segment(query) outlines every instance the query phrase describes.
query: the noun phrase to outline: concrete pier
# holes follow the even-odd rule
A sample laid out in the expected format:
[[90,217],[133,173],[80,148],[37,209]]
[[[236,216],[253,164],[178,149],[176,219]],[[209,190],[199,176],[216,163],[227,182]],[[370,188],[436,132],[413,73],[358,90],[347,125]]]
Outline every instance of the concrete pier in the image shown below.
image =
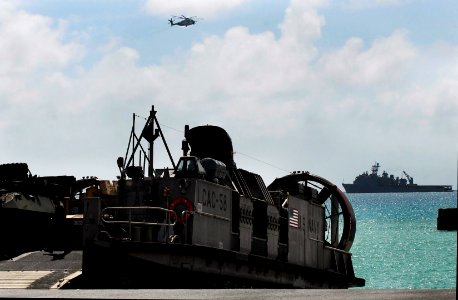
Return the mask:
[[159,289],[155,290],[38,290],[16,289],[11,289],[7,290],[0,290],[0,298],[53,298],[70,299],[74,298],[83,299],[229,299],[254,299],[259,300],[263,299],[296,300],[303,299],[334,300],[341,299],[364,300],[369,299],[373,300],[398,299],[408,300],[429,299],[441,300],[456,299],[456,289],[447,289],[427,290],[423,289],[415,290],[380,290],[360,289],[338,290],[292,290],[248,289],[227,289],[205,290],[163,290]]
[[0,261],[0,299],[15,298],[90,299],[232,299],[281,299],[290,300],[311,298],[312,299],[384,299],[438,299],[456,299],[456,289],[383,290],[379,289],[363,289],[359,288],[344,290],[314,290],[292,289],[153,289],[143,290],[85,289],[73,288],[60,289],[71,284],[81,273],[82,251],[74,251],[62,257],[59,253],[51,255],[45,252],[38,251],[23,254],[13,259]]

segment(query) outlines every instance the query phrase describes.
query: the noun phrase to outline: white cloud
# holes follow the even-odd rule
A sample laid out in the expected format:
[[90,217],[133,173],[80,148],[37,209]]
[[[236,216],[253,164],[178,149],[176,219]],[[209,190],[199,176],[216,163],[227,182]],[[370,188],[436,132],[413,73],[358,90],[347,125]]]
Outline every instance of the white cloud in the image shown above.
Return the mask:
[[145,9],[149,14],[162,16],[179,15],[183,14],[191,16],[196,15],[206,18],[212,18],[221,13],[225,13],[240,6],[250,0],[220,0],[216,1],[210,0],[205,1],[199,0],[170,0],[166,1],[160,0],[147,0],[145,4]]
[[[66,28],[48,18],[13,10],[0,12],[0,18],[20,17],[10,23],[25,29],[22,40],[33,39],[34,43],[22,43],[13,54],[8,47],[0,48],[2,58],[20,54],[24,57],[19,66],[1,67],[0,96],[4,108],[0,113],[0,134],[3,159],[28,158],[32,141],[36,157],[33,162],[42,167],[75,169],[75,163],[89,175],[105,176],[100,169],[109,164],[116,172],[115,157],[123,152],[130,124],[130,112],[147,115],[146,109],[155,103],[161,122],[179,129],[184,125],[217,124],[228,129],[237,150],[286,169],[307,169],[337,183],[364,168],[377,159],[386,164],[395,157],[404,158],[405,168],[415,174],[414,165],[420,161],[426,161],[424,165],[434,169],[432,161],[442,166],[448,158],[446,149],[458,130],[458,54],[456,45],[426,48],[414,45],[405,31],[398,31],[370,42],[353,36],[342,45],[323,54],[316,46],[326,22],[317,9],[328,4],[324,1],[292,1],[284,16],[279,37],[270,31],[252,33],[247,27],[232,27],[222,35],[211,35],[198,42],[184,55],[170,56],[166,63],[142,66],[139,52],[115,37],[103,49],[101,58],[90,66],[76,66],[84,47],[66,39]],[[241,166],[266,175],[268,181],[279,172],[255,167],[239,156]],[[35,43],[47,45],[36,53],[32,50]],[[183,137],[179,134],[173,137],[178,144]],[[0,23],[0,29],[7,33],[4,23]],[[44,158],[53,156],[52,163]],[[442,147],[427,147],[439,143]]]
[[380,38],[374,41],[370,48],[364,50],[364,43],[362,39],[358,38],[350,38],[343,47],[324,55],[320,59],[320,64],[323,69],[324,74],[334,81],[349,84],[374,85],[396,81],[402,78],[405,74],[405,69],[410,67],[416,55],[416,49],[408,40],[406,33],[402,31],[397,31],[387,38]]
[[384,6],[396,6],[406,4],[412,2],[411,0],[346,0],[348,1],[344,1],[340,2],[340,5],[353,9],[364,9],[377,7]]
[[26,112],[47,104],[49,99],[43,98],[43,94],[47,92],[41,86],[43,78],[54,72],[64,70],[84,57],[85,47],[73,41],[66,41],[66,25],[64,21],[55,21],[50,18],[16,9],[11,2],[0,1],[0,56],[2,60],[0,67],[0,104],[2,108],[0,115],[0,127],[8,129],[11,125],[21,122],[20,118],[12,117],[12,112],[23,111],[22,116],[26,115]]
[[39,15],[35,15],[22,11],[15,10],[9,5],[3,4],[4,9],[0,15],[0,55],[2,58],[2,63],[0,66],[0,73],[12,75],[20,73],[32,73],[38,68],[45,68],[62,67],[67,65],[71,62],[80,59],[84,53],[84,48],[74,42],[64,43],[65,22],[62,21],[56,22],[49,18]]
[[327,3],[323,1],[296,1],[291,1],[291,2],[285,13],[285,18],[280,26],[281,32],[281,42],[298,52],[306,52],[309,57],[312,59],[316,52],[314,42],[321,37],[321,29],[325,24],[324,18],[317,13],[317,7],[323,6]]

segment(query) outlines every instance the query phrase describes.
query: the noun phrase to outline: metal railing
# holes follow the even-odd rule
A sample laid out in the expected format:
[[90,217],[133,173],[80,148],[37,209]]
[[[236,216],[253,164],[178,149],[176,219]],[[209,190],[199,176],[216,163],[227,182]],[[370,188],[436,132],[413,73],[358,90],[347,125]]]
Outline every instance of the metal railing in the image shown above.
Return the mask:
[[[167,234],[169,234],[169,228],[173,227],[179,219],[175,211],[160,207],[142,206],[137,206],[133,207],[107,207],[102,210],[100,219],[103,224],[110,225],[127,225],[127,238],[130,240],[138,240],[137,234],[136,230],[140,227],[146,227],[161,226],[166,227]],[[181,218],[184,228],[183,237],[185,241],[187,241],[188,235],[188,221],[186,216],[198,215],[228,221],[231,219],[213,214],[195,211],[185,210],[181,212]],[[164,217],[161,218],[154,214],[160,212],[164,212]],[[103,231],[112,239],[112,236],[109,229]],[[152,218],[165,220],[163,222],[151,221]]]
[[[135,207],[107,207],[102,210],[101,215],[101,219],[102,223],[106,224],[121,225],[128,225],[128,233],[129,239],[132,239],[132,227],[135,226],[147,227],[156,226],[163,226],[168,228],[174,226],[176,222],[177,218],[176,213],[172,210],[160,207],[142,206],[137,206]],[[163,212],[165,216],[164,217],[165,222],[161,222],[145,220],[148,218],[152,218],[154,214],[158,212]],[[138,220],[142,218],[144,220]],[[153,214],[147,214],[149,213],[153,213]]]
[[351,257],[353,255],[349,252],[336,248],[328,246],[323,247],[331,251],[332,267],[336,272],[343,274],[349,277],[354,278],[355,276]]

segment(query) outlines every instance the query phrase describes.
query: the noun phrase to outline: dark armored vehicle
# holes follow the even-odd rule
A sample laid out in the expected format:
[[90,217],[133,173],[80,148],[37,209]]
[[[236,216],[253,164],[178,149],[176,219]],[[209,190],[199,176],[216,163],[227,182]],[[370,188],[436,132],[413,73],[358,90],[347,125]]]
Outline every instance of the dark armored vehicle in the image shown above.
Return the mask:
[[69,197],[71,193],[71,188],[77,180],[72,176],[41,176],[32,175],[26,163],[9,163],[0,165],[0,259],[9,259],[24,252],[38,250],[56,248],[62,249],[63,245],[56,241],[64,236],[69,238],[69,232],[62,232],[61,236],[57,237],[57,231],[63,229],[66,222],[66,214],[63,205],[64,199]]
[[79,196],[83,190],[95,189],[103,194],[106,202],[109,196],[105,191],[105,182],[91,178],[77,179],[73,176],[64,175],[58,176],[42,176],[32,175],[27,163],[8,163],[0,165],[0,260],[9,259],[25,252],[44,250],[49,252],[62,251],[68,252],[74,249],[82,249],[82,212],[83,208]]
[[[133,127],[126,157],[117,159],[121,174],[117,183],[118,203],[114,206],[105,206],[100,197],[85,198],[83,274],[86,283],[100,286],[102,280],[110,287],[151,288],[213,288],[232,287],[345,288],[364,285],[364,279],[355,277],[350,250],[355,236],[356,222],[352,207],[347,198],[335,185],[324,179],[306,172],[295,172],[275,180],[267,187],[259,175],[237,167],[233,159],[232,141],[224,129],[214,126],[185,127],[185,139],[182,144],[183,155],[175,166],[153,108],[140,136],[136,134]],[[174,168],[170,169],[154,169],[152,156],[154,140],[161,136]],[[138,157],[139,165],[133,165],[135,152],[144,153]],[[145,140],[149,142],[149,148],[141,144]]]

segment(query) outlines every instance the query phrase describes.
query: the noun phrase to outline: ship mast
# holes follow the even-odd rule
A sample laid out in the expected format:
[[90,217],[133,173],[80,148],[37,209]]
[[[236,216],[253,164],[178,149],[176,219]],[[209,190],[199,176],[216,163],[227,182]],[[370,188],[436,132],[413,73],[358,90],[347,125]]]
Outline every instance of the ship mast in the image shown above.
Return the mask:
[[[176,168],[174,161],[167,143],[165,139],[159,123],[156,117],[156,112],[153,104],[148,121],[143,130],[142,134],[149,143],[149,158],[148,175],[153,178],[154,172],[153,160],[154,148],[154,142],[156,138],[160,136],[162,140],[167,152],[170,160],[174,169]],[[156,124],[157,129],[154,128]]]
[[372,170],[372,175],[376,175],[378,174],[378,170],[380,166],[378,162],[374,162],[376,163],[372,166],[371,172]]
[[[154,161],[153,157],[154,149],[154,141],[156,137],[157,139],[157,134],[154,139],[150,141],[149,142],[149,156],[148,175],[149,177],[153,177],[154,167],[153,163]],[[153,105],[150,112],[150,119],[153,120],[155,119],[156,112],[154,109],[154,105]],[[151,129],[150,127],[151,132],[154,132],[154,122],[151,122]]]
[[[161,137],[169,157],[174,169],[175,169],[175,164],[172,156],[166,141],[163,134],[159,123],[156,117],[156,112],[153,104],[150,114],[142,131],[139,137],[135,132],[135,114],[133,114],[133,124],[126,154],[124,160],[122,157],[118,158],[118,166],[122,172],[130,167],[130,169],[134,169],[134,158],[136,151],[140,148],[148,162],[148,176],[153,178],[155,173],[153,164],[154,146],[154,142],[159,136]],[[143,147],[141,143],[142,139],[145,139],[149,143],[148,154]],[[139,166],[141,169],[142,175],[143,173],[144,167]],[[128,155],[131,150],[130,158],[127,160]],[[132,141],[132,149],[130,149],[130,145]],[[141,160],[141,151],[140,153],[140,162]],[[127,174],[130,178],[129,174]]]

